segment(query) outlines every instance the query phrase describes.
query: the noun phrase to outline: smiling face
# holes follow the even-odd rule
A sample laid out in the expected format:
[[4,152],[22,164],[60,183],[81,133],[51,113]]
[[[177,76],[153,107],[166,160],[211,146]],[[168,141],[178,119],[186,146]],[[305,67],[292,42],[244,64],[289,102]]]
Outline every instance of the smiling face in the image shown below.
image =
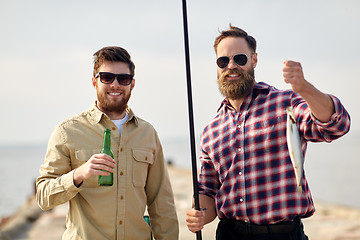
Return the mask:
[[[245,39],[240,37],[225,37],[219,44],[217,48],[217,58],[224,56],[230,57],[230,61],[228,65],[224,68],[219,68],[218,66],[217,72],[219,89],[222,94],[226,97],[232,99],[241,99],[250,93],[255,83],[254,76],[254,69],[257,63],[257,54],[252,52],[249,47]],[[232,57],[238,54],[245,54],[248,58],[247,63],[243,66],[238,65]]]
[[[130,85],[126,86],[120,85],[116,78],[111,84],[105,84],[100,81],[100,77],[97,78],[93,77],[92,79],[92,83],[95,89],[96,89],[98,101],[96,106],[113,120],[122,119],[125,115],[125,111],[127,107],[127,104],[131,96],[131,92],[135,85],[135,78]],[[99,67],[99,72],[108,72],[116,74],[130,74],[129,64],[122,62],[114,62],[106,61]]]

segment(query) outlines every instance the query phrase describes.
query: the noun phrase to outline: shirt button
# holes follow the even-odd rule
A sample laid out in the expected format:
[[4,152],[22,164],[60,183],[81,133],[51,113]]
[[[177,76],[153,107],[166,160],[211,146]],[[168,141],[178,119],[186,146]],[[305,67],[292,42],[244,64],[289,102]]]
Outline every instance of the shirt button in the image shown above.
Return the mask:
[[120,196],[120,198],[122,201],[124,197],[122,196]]
[[240,170],[239,175],[242,175],[242,172]]
[[123,172],[121,170],[120,175],[121,176],[123,176]]
[[242,152],[242,149],[240,148],[238,148],[238,152]]
[[114,131],[117,129],[114,127],[111,129]]
[[124,151],[123,150],[123,148],[120,148],[120,152]]
[[240,198],[240,202],[242,203],[244,201],[243,198]]
[[120,225],[123,223],[121,219],[119,222]]

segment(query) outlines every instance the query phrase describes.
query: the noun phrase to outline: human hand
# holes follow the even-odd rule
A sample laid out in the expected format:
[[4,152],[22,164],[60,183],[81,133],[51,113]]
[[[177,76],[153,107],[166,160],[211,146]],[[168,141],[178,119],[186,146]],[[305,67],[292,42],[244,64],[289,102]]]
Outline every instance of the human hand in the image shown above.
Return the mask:
[[201,211],[193,209],[191,209],[187,211],[186,216],[186,223],[188,228],[191,232],[195,233],[203,229],[203,228],[205,224],[205,210],[201,210]]
[[283,73],[284,81],[289,84],[291,84],[291,87],[293,91],[298,93],[301,94],[301,92],[306,89],[305,88],[307,84],[307,82],[304,77],[302,67],[300,63],[294,61],[286,60],[285,62],[284,60]]
[[89,178],[94,175],[98,175],[107,176],[111,173],[108,172],[114,172],[115,162],[109,155],[105,154],[95,154],[91,156],[91,157],[88,161],[79,167],[74,171],[74,183],[77,187],[78,186],[85,180]]

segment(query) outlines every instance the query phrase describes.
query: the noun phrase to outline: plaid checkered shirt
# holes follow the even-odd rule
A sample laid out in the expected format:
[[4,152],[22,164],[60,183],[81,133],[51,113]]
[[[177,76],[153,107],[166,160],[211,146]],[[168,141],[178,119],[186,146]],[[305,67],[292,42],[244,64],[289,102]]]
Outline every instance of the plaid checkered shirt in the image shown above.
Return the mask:
[[295,92],[288,90],[284,91],[260,82],[255,85],[251,94],[246,97],[238,113],[226,99],[222,102],[217,115],[205,128],[201,137],[201,170],[199,176],[199,193],[215,198],[216,210],[219,218],[235,219],[258,224],[270,224],[285,220],[293,220],[296,216],[305,217],[311,216],[315,210],[309,187],[304,173],[302,181],[303,193],[297,192],[295,172],[288,152],[286,136],[286,122],[287,116],[286,109],[289,105],[293,106],[302,142],[302,149],[305,157],[307,142],[330,142],[340,137],[350,130],[350,117],[338,98],[330,95],[335,107],[335,112],[328,123],[319,122],[312,114],[305,101]]

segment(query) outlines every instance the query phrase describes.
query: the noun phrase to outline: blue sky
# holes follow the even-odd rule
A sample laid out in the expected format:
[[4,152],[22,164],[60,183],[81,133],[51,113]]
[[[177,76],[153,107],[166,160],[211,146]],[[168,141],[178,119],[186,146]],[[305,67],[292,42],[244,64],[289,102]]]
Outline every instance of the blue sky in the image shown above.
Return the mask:
[[[65,1],[24,1],[0,1],[0,69],[1,75],[0,102],[2,111],[0,126],[0,143],[46,143],[55,125],[63,120],[87,109],[97,96],[91,84],[93,53],[104,46],[117,45],[126,48],[131,54],[136,65],[136,83],[130,103],[136,114],[153,124],[162,139],[188,137],[188,119],[181,0],[129,1],[95,1],[89,0]],[[255,71],[256,81],[264,81],[281,89],[290,88],[283,82],[281,69],[284,59],[301,61],[306,79],[323,91],[338,96],[352,116],[352,132],[360,131],[360,114],[357,97],[360,86],[360,32],[359,28],[360,18],[360,2],[355,0],[331,1],[302,1],[280,0],[228,1],[198,0],[188,2],[188,16],[193,97],[196,136],[200,135],[202,128],[214,116],[222,98],[217,89],[215,55],[212,46],[218,31],[227,28],[229,23],[242,28],[255,37],[258,43],[258,65]]]

